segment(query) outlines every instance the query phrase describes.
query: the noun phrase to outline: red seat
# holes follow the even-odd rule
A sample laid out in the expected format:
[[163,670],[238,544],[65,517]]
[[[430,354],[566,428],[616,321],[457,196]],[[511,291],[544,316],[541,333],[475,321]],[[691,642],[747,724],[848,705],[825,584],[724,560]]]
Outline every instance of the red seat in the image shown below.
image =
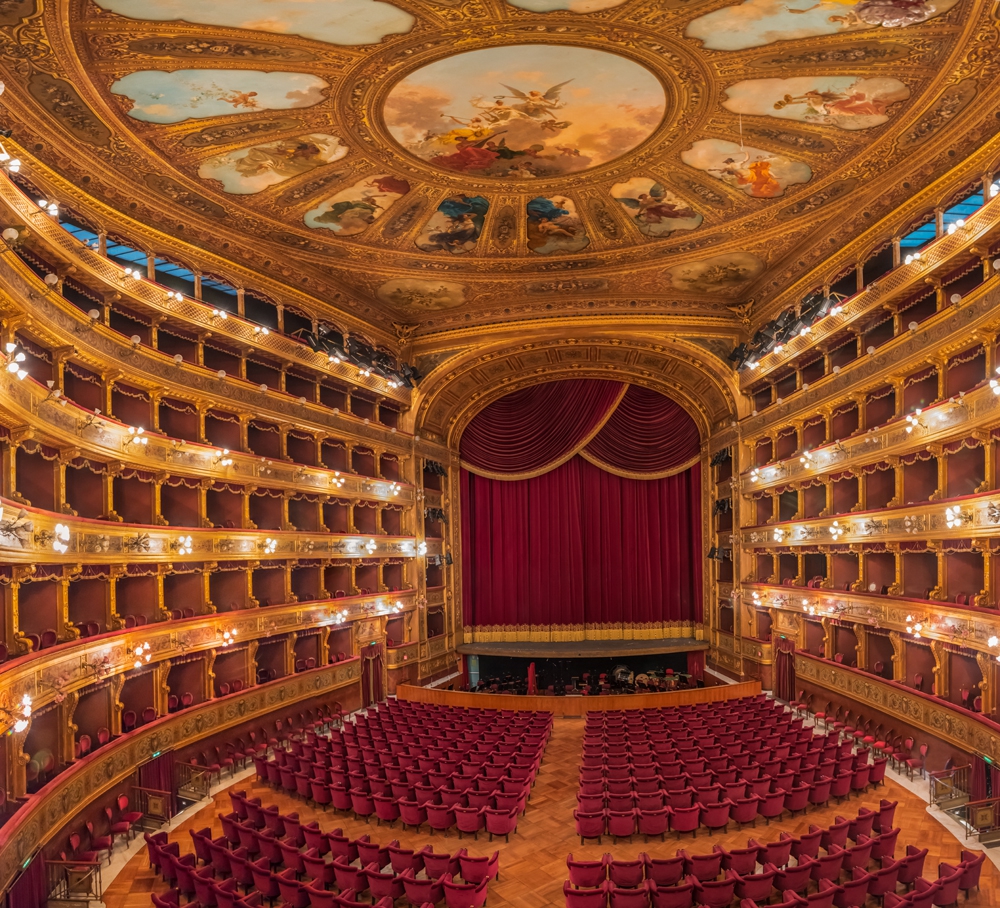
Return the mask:
[[441,880],[444,888],[445,900],[448,908],[482,908],[486,901],[488,880],[484,880],[478,884],[462,883],[455,883],[450,875],[445,875]]
[[694,883],[686,882],[673,886],[660,888],[654,880],[648,880],[647,886],[652,904],[652,908],[693,908],[694,902]]
[[610,860],[610,855],[604,855],[600,860],[592,861],[575,861],[571,852],[567,857],[567,865],[569,873],[569,882],[576,888],[597,889],[608,877],[608,864]]
[[[566,908],[607,908],[608,900],[608,890],[611,884],[606,881],[596,888],[578,889],[572,887],[569,881],[565,881],[563,889]],[[690,903],[685,907],[690,908]]]

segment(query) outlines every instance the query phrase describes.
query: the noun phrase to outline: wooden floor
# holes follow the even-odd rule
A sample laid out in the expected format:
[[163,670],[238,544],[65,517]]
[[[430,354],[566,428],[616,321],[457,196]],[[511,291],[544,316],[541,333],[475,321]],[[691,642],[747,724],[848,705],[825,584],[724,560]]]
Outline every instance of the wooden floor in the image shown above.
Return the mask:
[[[490,844],[482,832],[478,841],[452,833],[447,836],[382,827],[312,808],[302,802],[247,779],[237,785],[288,812],[297,811],[304,822],[317,819],[324,830],[340,827],[353,838],[369,833],[374,841],[386,844],[397,837],[406,848],[432,844],[436,852],[452,851],[464,846],[473,855],[485,855],[500,850],[500,878],[490,886],[488,908],[540,908],[548,905],[564,908],[563,883],[567,876],[565,860],[570,851],[578,858],[597,858],[606,851],[621,859],[632,859],[642,850],[654,857],[671,857],[679,847],[698,852],[710,852],[715,843],[742,848],[751,835],[762,841],[776,840],[780,831],[805,832],[810,823],[830,824],[838,814],[852,817],[861,805],[876,807],[880,796],[899,801],[894,823],[901,827],[897,858],[909,843],[929,848],[924,875],[935,878],[939,861],[958,862],[962,844],[926,812],[926,803],[889,778],[884,788],[801,816],[766,825],[760,820],[756,829],[685,838],[681,846],[673,839],[643,843],[642,835],[613,844],[610,839],[582,846],[574,834],[573,817],[583,729],[583,720],[557,718],[528,807],[508,845],[501,841]],[[104,901],[108,908],[149,908],[149,892],[165,890],[165,884],[152,874],[144,852],[134,857],[105,893]],[[179,841],[182,853],[193,849],[189,831],[211,826],[214,837],[223,833],[217,815],[232,810],[226,792],[220,792],[215,801],[171,833],[171,839]],[[1000,906],[1000,872],[988,859],[983,866],[981,891],[969,900],[970,906]]]

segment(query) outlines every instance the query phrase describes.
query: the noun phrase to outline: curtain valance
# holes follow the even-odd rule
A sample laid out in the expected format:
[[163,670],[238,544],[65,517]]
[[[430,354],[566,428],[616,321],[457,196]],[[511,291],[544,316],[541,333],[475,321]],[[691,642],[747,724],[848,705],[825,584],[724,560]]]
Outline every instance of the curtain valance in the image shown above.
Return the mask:
[[512,480],[535,477],[554,469],[577,454],[604,471],[629,478],[656,479],[688,469],[700,456],[700,433],[694,421],[681,406],[658,392],[638,386],[596,379],[577,379],[548,382],[514,392],[492,403],[474,417],[462,435],[460,447],[464,467],[474,473],[496,479]]

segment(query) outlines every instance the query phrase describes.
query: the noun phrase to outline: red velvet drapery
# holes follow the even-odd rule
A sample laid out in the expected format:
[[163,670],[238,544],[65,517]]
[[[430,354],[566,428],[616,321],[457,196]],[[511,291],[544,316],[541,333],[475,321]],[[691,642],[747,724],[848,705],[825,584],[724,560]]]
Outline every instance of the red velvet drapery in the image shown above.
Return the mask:
[[697,459],[700,451],[700,435],[696,423],[679,404],[656,392],[642,387],[603,380],[579,379],[548,382],[508,394],[480,411],[462,434],[460,448],[464,466],[477,474],[510,479],[529,478],[559,466],[577,453],[603,469],[629,476],[660,476],[687,468]]
[[508,481],[462,472],[462,537],[464,618],[466,626],[505,625],[601,625],[605,630],[614,626],[672,622],[701,622],[702,548],[700,472],[698,465],[676,475],[650,480],[631,479],[608,473],[577,456],[557,468],[531,479]]
[[795,694],[796,675],[794,660],[795,643],[791,639],[782,637],[776,641],[775,650],[774,675],[774,695],[778,698],[790,703],[796,699]]

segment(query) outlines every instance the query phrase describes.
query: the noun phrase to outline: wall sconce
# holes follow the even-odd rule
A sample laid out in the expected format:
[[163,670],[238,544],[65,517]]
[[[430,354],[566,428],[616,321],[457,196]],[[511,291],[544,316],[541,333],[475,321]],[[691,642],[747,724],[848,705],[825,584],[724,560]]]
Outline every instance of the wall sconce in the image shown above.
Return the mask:
[[369,555],[374,554],[377,548],[377,543],[372,537],[365,546],[365,548]]
[[906,617],[906,632],[912,634],[915,638],[919,639],[923,630],[923,624],[921,621],[917,621],[914,616],[908,614]]
[[0,142],[0,166],[10,174],[17,174],[22,166],[22,162],[18,158],[13,158]]
[[180,292],[172,291],[168,291],[166,295],[168,300],[180,302],[183,301],[183,296]]
[[904,264],[908,265],[912,263],[919,263],[921,260],[921,254],[918,252],[907,255],[904,260]]
[[957,506],[947,507],[945,512],[946,524],[949,529],[962,526],[971,523],[973,514],[962,511],[961,507]]
[[182,555],[191,555],[193,550],[192,541],[192,537],[189,535],[180,537],[170,544],[170,549]]
[[345,608],[332,613],[330,620],[332,624],[339,625],[344,624],[348,617],[348,612]]
[[85,429],[95,425],[100,428],[104,425],[103,421],[100,419],[101,411],[99,408],[95,408],[93,413],[89,414],[80,424],[79,429],[81,432]]
[[417,549],[417,553],[420,557],[426,555],[428,550],[427,543],[422,541],[418,544]]
[[265,554],[273,554],[277,548],[277,540],[270,537],[267,537],[262,545],[260,546]]
[[269,329],[263,326],[255,326],[252,332],[256,335],[267,336],[269,335]]
[[231,450],[227,449],[223,449],[219,450],[216,450],[214,459],[212,460],[213,465],[218,466],[227,467],[233,464],[233,458],[229,456]]
[[58,216],[59,211],[57,202],[44,199],[40,199],[38,203],[39,208],[52,216]]
[[341,488],[345,483],[345,479],[341,476],[339,471],[335,471],[334,475],[331,479],[331,485],[337,488]]
[[6,227],[0,235],[7,244],[12,245],[17,241],[20,235],[19,231],[15,228],[11,227]]
[[948,225],[947,230],[947,234],[952,235],[956,232],[965,228],[966,227],[966,223],[964,219],[958,219],[958,220]]
[[124,438],[123,446],[127,447],[133,444],[140,447],[145,447],[148,443],[148,439],[144,434],[144,429],[141,427],[129,427],[128,432],[128,437]]
[[29,373],[20,365],[26,361],[26,355],[17,343],[7,343],[5,348],[8,361],[7,366],[7,371],[12,374],[15,374],[19,380],[23,380]]
[[236,642],[237,631],[234,627],[232,629],[224,631],[222,634],[222,646],[226,647]]
[[140,669],[144,663],[148,663],[151,659],[150,646],[149,642],[144,642],[134,649],[126,648],[126,655],[133,658],[133,669]]
[[756,482],[760,477],[760,473],[759,469],[755,468],[749,473],[749,478],[751,482]]
[[53,542],[53,547],[56,552],[63,554],[67,552],[69,547],[68,542],[70,538],[70,528],[66,525],[60,523],[55,526],[55,532]]
[[778,527],[773,530],[773,537],[774,541],[781,543],[785,539],[786,532],[783,528]]
[[834,541],[838,540],[844,533],[844,527],[839,524],[839,521],[835,520],[829,528],[829,531]]
[[922,409],[917,407],[914,412],[915,413],[906,416],[906,433],[908,434],[912,433],[913,429],[918,426],[924,428],[926,427],[921,419]]
[[126,267],[123,271],[123,276],[128,279],[139,280],[143,277],[142,272],[137,268]]
[[13,733],[19,734],[27,730],[32,711],[32,697],[26,693],[22,698],[18,706],[14,709],[9,709],[5,707],[0,707],[0,721],[8,726],[8,734]]
[[[1000,382],[996,379],[990,379],[989,385],[995,395],[1000,395]],[[996,374],[1000,375],[1000,366],[995,370]]]
[[55,383],[54,380],[47,380],[46,384],[49,389],[49,391],[44,401],[49,401],[58,402],[61,406],[65,406],[68,402],[68,400],[63,394],[62,389],[55,387]]
[[212,310],[212,316],[223,321],[228,319],[228,313],[224,310],[216,308]]
[[813,461],[813,454],[810,450],[805,450],[800,458],[800,463],[807,465],[812,465]]
[[395,482],[392,482],[389,487],[389,492],[393,497],[398,496],[401,488],[399,484]]

